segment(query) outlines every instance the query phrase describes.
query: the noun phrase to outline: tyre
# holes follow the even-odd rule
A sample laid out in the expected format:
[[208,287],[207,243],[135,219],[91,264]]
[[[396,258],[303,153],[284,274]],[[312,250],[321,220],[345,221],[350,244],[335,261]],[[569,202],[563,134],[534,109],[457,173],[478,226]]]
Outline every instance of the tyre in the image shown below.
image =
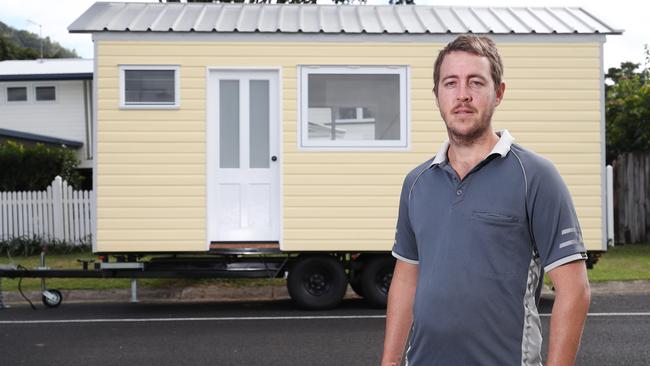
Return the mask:
[[373,307],[384,308],[387,306],[388,292],[392,278],[395,263],[395,259],[389,256],[375,256],[367,261],[362,271],[360,280],[362,290],[368,303]]
[[43,304],[47,307],[52,308],[58,307],[61,303],[63,298],[61,293],[59,290],[53,289],[49,289],[45,291],[49,294],[47,295],[44,293],[42,296],[42,300]]
[[341,301],[347,289],[347,278],[342,263],[334,257],[327,255],[314,255],[301,257],[296,261],[290,270],[287,281],[288,291],[292,299],[298,307],[311,310],[318,310],[331,309],[337,306]]

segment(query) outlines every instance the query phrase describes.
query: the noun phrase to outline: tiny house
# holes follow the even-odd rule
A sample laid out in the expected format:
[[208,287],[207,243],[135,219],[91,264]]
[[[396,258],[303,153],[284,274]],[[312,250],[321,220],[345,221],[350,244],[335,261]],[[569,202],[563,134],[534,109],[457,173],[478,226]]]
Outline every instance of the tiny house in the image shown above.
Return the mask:
[[432,94],[432,68],[437,52],[457,35],[469,32],[491,36],[499,47],[505,66],[506,97],[492,119],[496,129],[508,129],[518,142],[555,162],[573,195],[588,250],[606,250],[605,211],[603,45],[608,34],[621,34],[582,8],[481,8],[438,6],[310,5],[187,3],[96,3],[68,28],[71,32],[92,34],[95,49],[94,74],[94,181],[97,203],[94,252],[113,255],[167,254],[282,253],[289,255],[276,275],[288,270],[290,294],[306,307],[339,300],[348,282],[370,300],[380,304],[390,281],[391,252],[401,183],[406,172],[432,156],[447,135]]

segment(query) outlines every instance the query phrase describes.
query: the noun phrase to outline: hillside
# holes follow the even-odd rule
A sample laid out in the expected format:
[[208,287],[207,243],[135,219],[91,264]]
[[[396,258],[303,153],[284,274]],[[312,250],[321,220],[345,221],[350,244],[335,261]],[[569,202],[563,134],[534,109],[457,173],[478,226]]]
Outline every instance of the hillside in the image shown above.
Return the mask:
[[[36,35],[30,32],[22,30],[18,30],[0,21],[0,61],[4,60],[25,59],[38,59],[40,56],[40,38]],[[79,57],[75,51],[64,48],[58,42],[52,41],[47,37],[43,39],[43,46],[44,58],[74,58]]]

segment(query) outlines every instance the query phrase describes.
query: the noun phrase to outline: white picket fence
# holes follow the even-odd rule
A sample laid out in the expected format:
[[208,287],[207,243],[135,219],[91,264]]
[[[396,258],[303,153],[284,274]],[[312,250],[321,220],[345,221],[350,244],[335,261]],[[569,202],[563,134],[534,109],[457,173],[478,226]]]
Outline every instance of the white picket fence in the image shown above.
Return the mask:
[[93,231],[94,196],[92,191],[77,191],[67,184],[61,177],[57,176],[49,187],[44,191],[18,192],[0,192],[0,240],[7,240],[20,237],[31,238],[37,237],[46,240],[64,241],[70,244],[90,244]]

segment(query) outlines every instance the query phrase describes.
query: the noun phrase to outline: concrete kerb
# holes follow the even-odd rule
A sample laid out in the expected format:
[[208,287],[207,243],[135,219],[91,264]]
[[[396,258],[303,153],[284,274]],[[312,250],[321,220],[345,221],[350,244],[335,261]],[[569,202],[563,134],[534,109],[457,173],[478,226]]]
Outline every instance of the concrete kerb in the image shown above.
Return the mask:
[[[278,285],[268,286],[245,286],[239,287],[203,286],[180,288],[138,288],[138,302],[211,302],[234,301],[255,301],[286,300],[290,298],[285,286]],[[85,290],[70,290],[60,289],[63,295],[63,303],[103,302],[129,302],[131,294],[129,289]],[[591,283],[592,294],[650,294],[650,281],[618,281],[596,282]],[[25,303],[25,301],[17,291],[3,292],[3,302],[8,305]],[[29,291],[24,293],[32,302],[40,304],[41,300],[41,291]],[[554,298],[554,293],[549,287],[544,286],[542,293],[543,298]],[[345,298],[358,298],[358,296],[349,288]]]
[[[138,302],[215,302],[238,301],[259,301],[282,300],[290,299],[286,286],[277,286],[226,287],[216,286],[204,286],[180,288],[139,288],[137,294]],[[63,303],[108,302],[129,302],[131,297],[130,289],[84,290],[68,290],[60,289],[63,296]],[[17,291],[4,292],[4,304],[17,304],[26,302]],[[41,291],[29,291],[24,293],[33,303],[41,303]],[[352,290],[348,288],[345,298],[359,298]]]
[[[635,280],[633,281],[614,281],[592,282],[590,284],[591,293],[596,295],[609,294],[613,295],[636,294],[650,294],[650,280]],[[552,299],[555,295],[552,289],[545,284],[542,290],[542,298]]]
[[590,284],[592,294],[650,294],[650,281],[646,280],[636,280],[634,281],[617,281],[595,282]]

